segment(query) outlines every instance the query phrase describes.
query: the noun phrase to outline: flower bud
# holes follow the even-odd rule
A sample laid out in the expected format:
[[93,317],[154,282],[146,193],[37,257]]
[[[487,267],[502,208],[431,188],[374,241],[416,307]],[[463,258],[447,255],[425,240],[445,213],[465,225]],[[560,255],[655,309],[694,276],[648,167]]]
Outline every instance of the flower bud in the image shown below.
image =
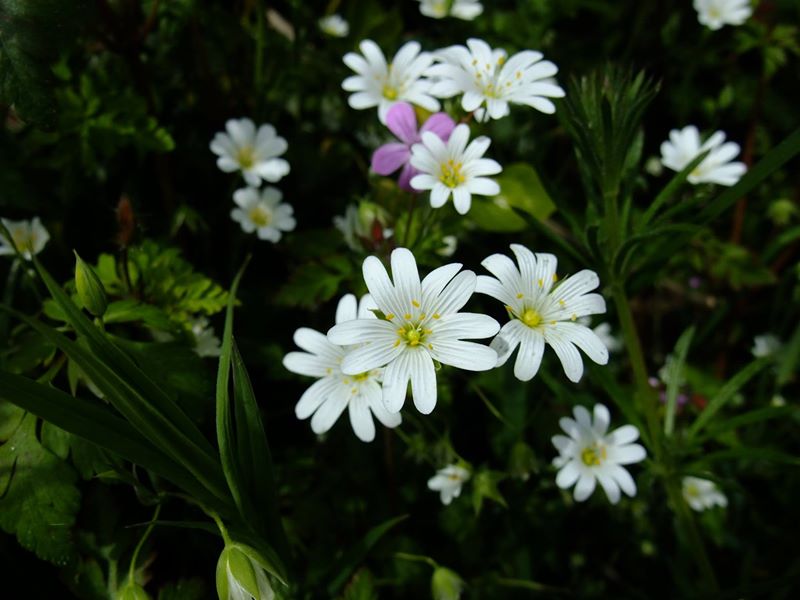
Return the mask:
[[151,596],[145,591],[143,587],[130,581],[117,593],[116,600],[151,600]]
[[432,595],[434,600],[458,600],[464,588],[464,581],[460,578],[458,574],[451,570],[443,567],[437,567],[433,573],[432,582]]
[[81,259],[79,255],[75,252],[76,261],[75,272],[75,284],[79,299],[85,308],[93,315],[100,318],[106,311],[108,302],[105,290],[103,285],[99,278],[92,268]]
[[275,594],[267,577],[263,563],[254,549],[239,543],[234,543],[226,546],[221,554],[217,565],[216,576],[216,583],[219,600],[271,600],[275,599]]

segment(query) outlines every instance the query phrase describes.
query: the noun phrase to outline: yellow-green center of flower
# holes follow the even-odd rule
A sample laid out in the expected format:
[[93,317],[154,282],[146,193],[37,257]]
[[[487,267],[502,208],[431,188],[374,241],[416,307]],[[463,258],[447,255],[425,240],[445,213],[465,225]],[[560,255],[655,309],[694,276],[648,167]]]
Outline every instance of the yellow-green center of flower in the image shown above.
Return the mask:
[[357,382],[361,382],[365,381],[369,378],[370,374],[370,372],[365,372],[352,376],[352,379]]
[[255,163],[255,152],[253,147],[249,146],[246,146],[239,149],[237,155],[237,161],[240,165],[243,170],[249,169],[253,167]]
[[605,447],[595,445],[586,447],[581,453],[581,461],[587,466],[598,466],[605,460],[607,455]]
[[433,332],[430,329],[424,328],[420,324],[410,323],[405,323],[407,324],[397,329],[398,339],[395,343],[395,347],[405,342],[406,346],[415,347],[425,343],[426,336]]
[[521,313],[520,320],[527,326],[533,328],[537,327],[542,322],[542,318],[540,314],[534,309],[528,308]]
[[396,100],[399,95],[397,88],[389,84],[384,84],[382,89],[382,93],[383,97],[389,100]]
[[696,497],[700,495],[700,491],[698,487],[694,484],[690,484],[685,487],[685,494],[691,497]]
[[35,244],[36,235],[34,234],[28,235],[24,230],[17,230],[11,233],[13,244],[20,253],[26,250],[32,250]]
[[462,173],[463,164],[459,162],[455,162],[453,159],[449,159],[447,163],[442,163],[441,168],[440,181],[448,187],[453,188],[457,187],[465,182],[465,177]]
[[259,205],[254,207],[249,211],[248,215],[251,221],[258,227],[264,227],[269,225],[272,220],[272,214],[266,207]]

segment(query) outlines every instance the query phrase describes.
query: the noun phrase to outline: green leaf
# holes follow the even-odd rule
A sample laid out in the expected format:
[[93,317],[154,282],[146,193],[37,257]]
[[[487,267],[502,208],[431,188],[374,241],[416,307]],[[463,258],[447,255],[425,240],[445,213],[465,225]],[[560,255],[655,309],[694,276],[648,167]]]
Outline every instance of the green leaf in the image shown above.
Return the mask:
[[639,224],[638,231],[644,230],[652,219],[653,219],[662,205],[673,197],[678,190],[684,183],[692,171],[707,157],[711,150],[707,150],[696,157],[682,170],[675,175],[655,198],[644,214]]
[[531,166],[525,163],[516,163],[505,167],[500,175],[495,178],[501,189],[499,194],[495,198],[514,208],[522,211],[541,221],[545,220],[555,212],[556,206],[543,186],[536,170]]
[[286,306],[297,306],[310,309],[315,308],[335,295],[343,282],[350,278],[354,272],[353,263],[346,257],[339,255],[332,255],[323,258],[316,262],[307,262],[295,268],[289,280],[279,291],[276,298],[277,303]]
[[480,229],[491,232],[518,232],[527,229],[527,222],[522,216],[516,213],[506,199],[499,196],[492,197],[473,197],[469,217]]
[[12,437],[0,447],[0,525],[6,532],[16,534],[19,543],[25,548],[34,552],[42,559],[65,566],[77,557],[72,538],[72,530],[80,504],[80,493],[76,486],[76,475],[69,466],[43,447],[36,438],[36,417],[30,413],[24,419]]
[[667,399],[664,426],[664,432],[666,436],[671,436],[674,430],[675,415],[677,406],[677,399],[681,377],[680,376],[684,368],[689,349],[696,329],[693,326],[686,329],[681,335],[676,344],[668,370],[668,377],[666,393]]
[[[24,415],[24,411],[14,404],[4,399],[0,399],[0,441],[6,441],[12,435],[19,425]],[[3,392],[0,392],[1,397]]]

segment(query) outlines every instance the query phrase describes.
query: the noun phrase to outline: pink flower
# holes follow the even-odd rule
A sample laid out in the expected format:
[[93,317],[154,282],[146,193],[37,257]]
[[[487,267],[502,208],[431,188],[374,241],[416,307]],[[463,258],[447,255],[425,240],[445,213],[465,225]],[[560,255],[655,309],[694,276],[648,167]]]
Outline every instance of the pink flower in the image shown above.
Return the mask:
[[378,148],[372,156],[371,169],[381,175],[389,175],[402,167],[398,182],[399,187],[407,191],[416,192],[410,185],[411,178],[419,172],[410,165],[411,148],[414,144],[419,143],[424,132],[430,131],[446,142],[455,127],[455,121],[445,113],[441,112],[434,114],[418,129],[416,116],[414,110],[410,104],[401,102],[394,105],[387,113],[387,127],[400,141],[390,142]]

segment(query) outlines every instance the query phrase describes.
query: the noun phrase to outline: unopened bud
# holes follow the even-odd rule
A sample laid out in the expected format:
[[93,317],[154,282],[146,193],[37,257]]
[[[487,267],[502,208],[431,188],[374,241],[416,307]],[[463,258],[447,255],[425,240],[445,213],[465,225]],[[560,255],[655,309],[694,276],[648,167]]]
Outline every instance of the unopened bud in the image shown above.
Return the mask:
[[103,285],[99,278],[92,268],[81,259],[79,255],[75,252],[76,261],[75,272],[75,284],[79,299],[85,308],[93,315],[100,318],[106,311],[108,302],[105,290]]
[[433,573],[432,582],[432,595],[434,600],[458,600],[463,592],[464,586],[464,582],[457,573],[449,569],[442,567],[437,567]]
[[239,543],[234,543],[226,546],[221,554],[217,565],[216,578],[217,591],[220,600],[274,600],[275,595],[258,554],[254,549]]

